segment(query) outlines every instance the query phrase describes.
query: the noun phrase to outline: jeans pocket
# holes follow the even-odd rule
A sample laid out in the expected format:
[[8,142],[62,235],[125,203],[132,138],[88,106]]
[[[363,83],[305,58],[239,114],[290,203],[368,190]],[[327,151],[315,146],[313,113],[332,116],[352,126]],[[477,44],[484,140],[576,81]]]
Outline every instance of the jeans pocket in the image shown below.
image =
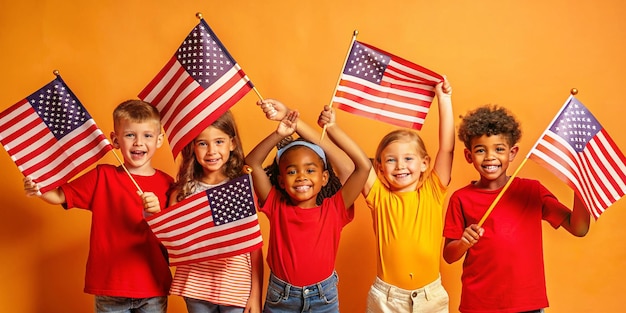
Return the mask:
[[266,303],[273,304],[277,304],[281,302],[281,301],[284,297],[284,289],[280,288],[276,288],[279,287],[273,284],[271,282],[268,286],[268,288],[266,298]]
[[338,292],[337,283],[336,281],[324,288],[322,300],[327,304],[333,303],[338,301]]

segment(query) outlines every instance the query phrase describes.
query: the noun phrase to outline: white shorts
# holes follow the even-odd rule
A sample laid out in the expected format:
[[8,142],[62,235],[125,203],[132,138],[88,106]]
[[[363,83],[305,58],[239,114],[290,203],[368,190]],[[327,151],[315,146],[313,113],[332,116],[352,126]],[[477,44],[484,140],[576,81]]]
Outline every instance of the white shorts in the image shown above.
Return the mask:
[[428,313],[449,313],[449,298],[447,292],[442,286],[440,277],[436,280],[422,288],[411,290],[401,289],[387,283],[376,277],[375,281],[369,290],[367,302],[367,313],[393,313],[397,312]]

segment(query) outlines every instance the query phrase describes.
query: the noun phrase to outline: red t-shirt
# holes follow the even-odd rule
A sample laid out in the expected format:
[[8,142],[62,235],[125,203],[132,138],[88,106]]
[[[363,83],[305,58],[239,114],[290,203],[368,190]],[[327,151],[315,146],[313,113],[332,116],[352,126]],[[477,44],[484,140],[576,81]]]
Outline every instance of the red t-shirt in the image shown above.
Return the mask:
[[[66,196],[66,208],[82,208],[92,211],[92,217],[89,254],[87,262],[84,291],[89,294],[122,297],[143,298],[168,295],[171,279],[171,274],[167,261],[167,252],[150,229],[143,216],[143,206],[141,198],[137,194],[137,189],[128,175],[122,168],[111,165],[100,165],[80,177],[61,187]],[[167,202],[166,193],[173,180],[168,174],[157,170],[153,176],[132,176],[144,192],[152,192],[159,197],[162,210]]]
[[325,198],[321,206],[313,208],[303,208],[292,206],[281,200],[281,194],[273,187],[260,211],[268,216],[270,224],[270,234],[267,261],[272,272],[276,277],[293,285],[302,287],[317,283],[329,277],[333,272],[342,228],[354,218],[354,206],[346,209],[340,192],[329,198]]
[[[558,228],[571,211],[556,199],[539,181],[519,178],[515,178],[483,224],[484,234],[478,242],[467,251],[463,265],[461,302],[459,309],[463,313],[506,312],[520,312],[548,307],[548,302],[546,293],[542,241],[542,220],[548,221],[552,227]],[[477,224],[500,191],[478,189],[471,184],[454,192],[450,199],[443,233],[444,237],[456,240],[461,238],[465,228],[472,224]]]

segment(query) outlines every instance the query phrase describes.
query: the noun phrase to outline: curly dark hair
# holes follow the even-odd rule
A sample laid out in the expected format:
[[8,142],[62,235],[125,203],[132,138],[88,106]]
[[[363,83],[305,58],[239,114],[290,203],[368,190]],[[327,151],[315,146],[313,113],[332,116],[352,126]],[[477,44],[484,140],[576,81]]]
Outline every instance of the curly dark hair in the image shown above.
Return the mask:
[[[316,199],[316,205],[321,205],[324,199],[332,196],[341,189],[342,185],[339,179],[334,172],[334,171],[330,162],[325,162],[325,169],[329,174],[328,182],[319,192]],[[268,176],[272,185],[281,193],[283,199],[292,204],[289,196],[285,190],[280,185],[278,181],[279,173],[279,167],[276,161],[275,157],[273,162],[263,170]],[[277,145],[279,149],[286,145],[294,139],[287,137]],[[310,142],[301,138],[295,140]],[[295,147],[301,147],[300,145]],[[292,149],[293,147],[287,148]]]
[[509,145],[512,146],[519,142],[522,134],[520,123],[506,108],[496,105],[485,105],[469,112],[464,116],[460,116],[461,120],[458,131],[458,137],[464,144],[467,149],[471,149],[471,140],[485,135],[489,136],[496,135],[503,135],[507,140]]

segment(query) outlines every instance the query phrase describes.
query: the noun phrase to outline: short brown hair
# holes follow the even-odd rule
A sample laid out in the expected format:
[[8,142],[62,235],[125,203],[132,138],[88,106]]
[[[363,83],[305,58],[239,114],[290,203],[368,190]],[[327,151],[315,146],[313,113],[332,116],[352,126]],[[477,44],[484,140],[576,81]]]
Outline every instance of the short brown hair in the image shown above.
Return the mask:
[[134,99],[130,99],[132,100],[127,100],[121,103],[114,109],[113,114],[114,129],[116,129],[121,120],[128,120],[134,122],[143,122],[150,121],[157,122],[159,126],[159,132],[161,128],[160,117],[159,111],[153,106],[149,103],[141,100]]

